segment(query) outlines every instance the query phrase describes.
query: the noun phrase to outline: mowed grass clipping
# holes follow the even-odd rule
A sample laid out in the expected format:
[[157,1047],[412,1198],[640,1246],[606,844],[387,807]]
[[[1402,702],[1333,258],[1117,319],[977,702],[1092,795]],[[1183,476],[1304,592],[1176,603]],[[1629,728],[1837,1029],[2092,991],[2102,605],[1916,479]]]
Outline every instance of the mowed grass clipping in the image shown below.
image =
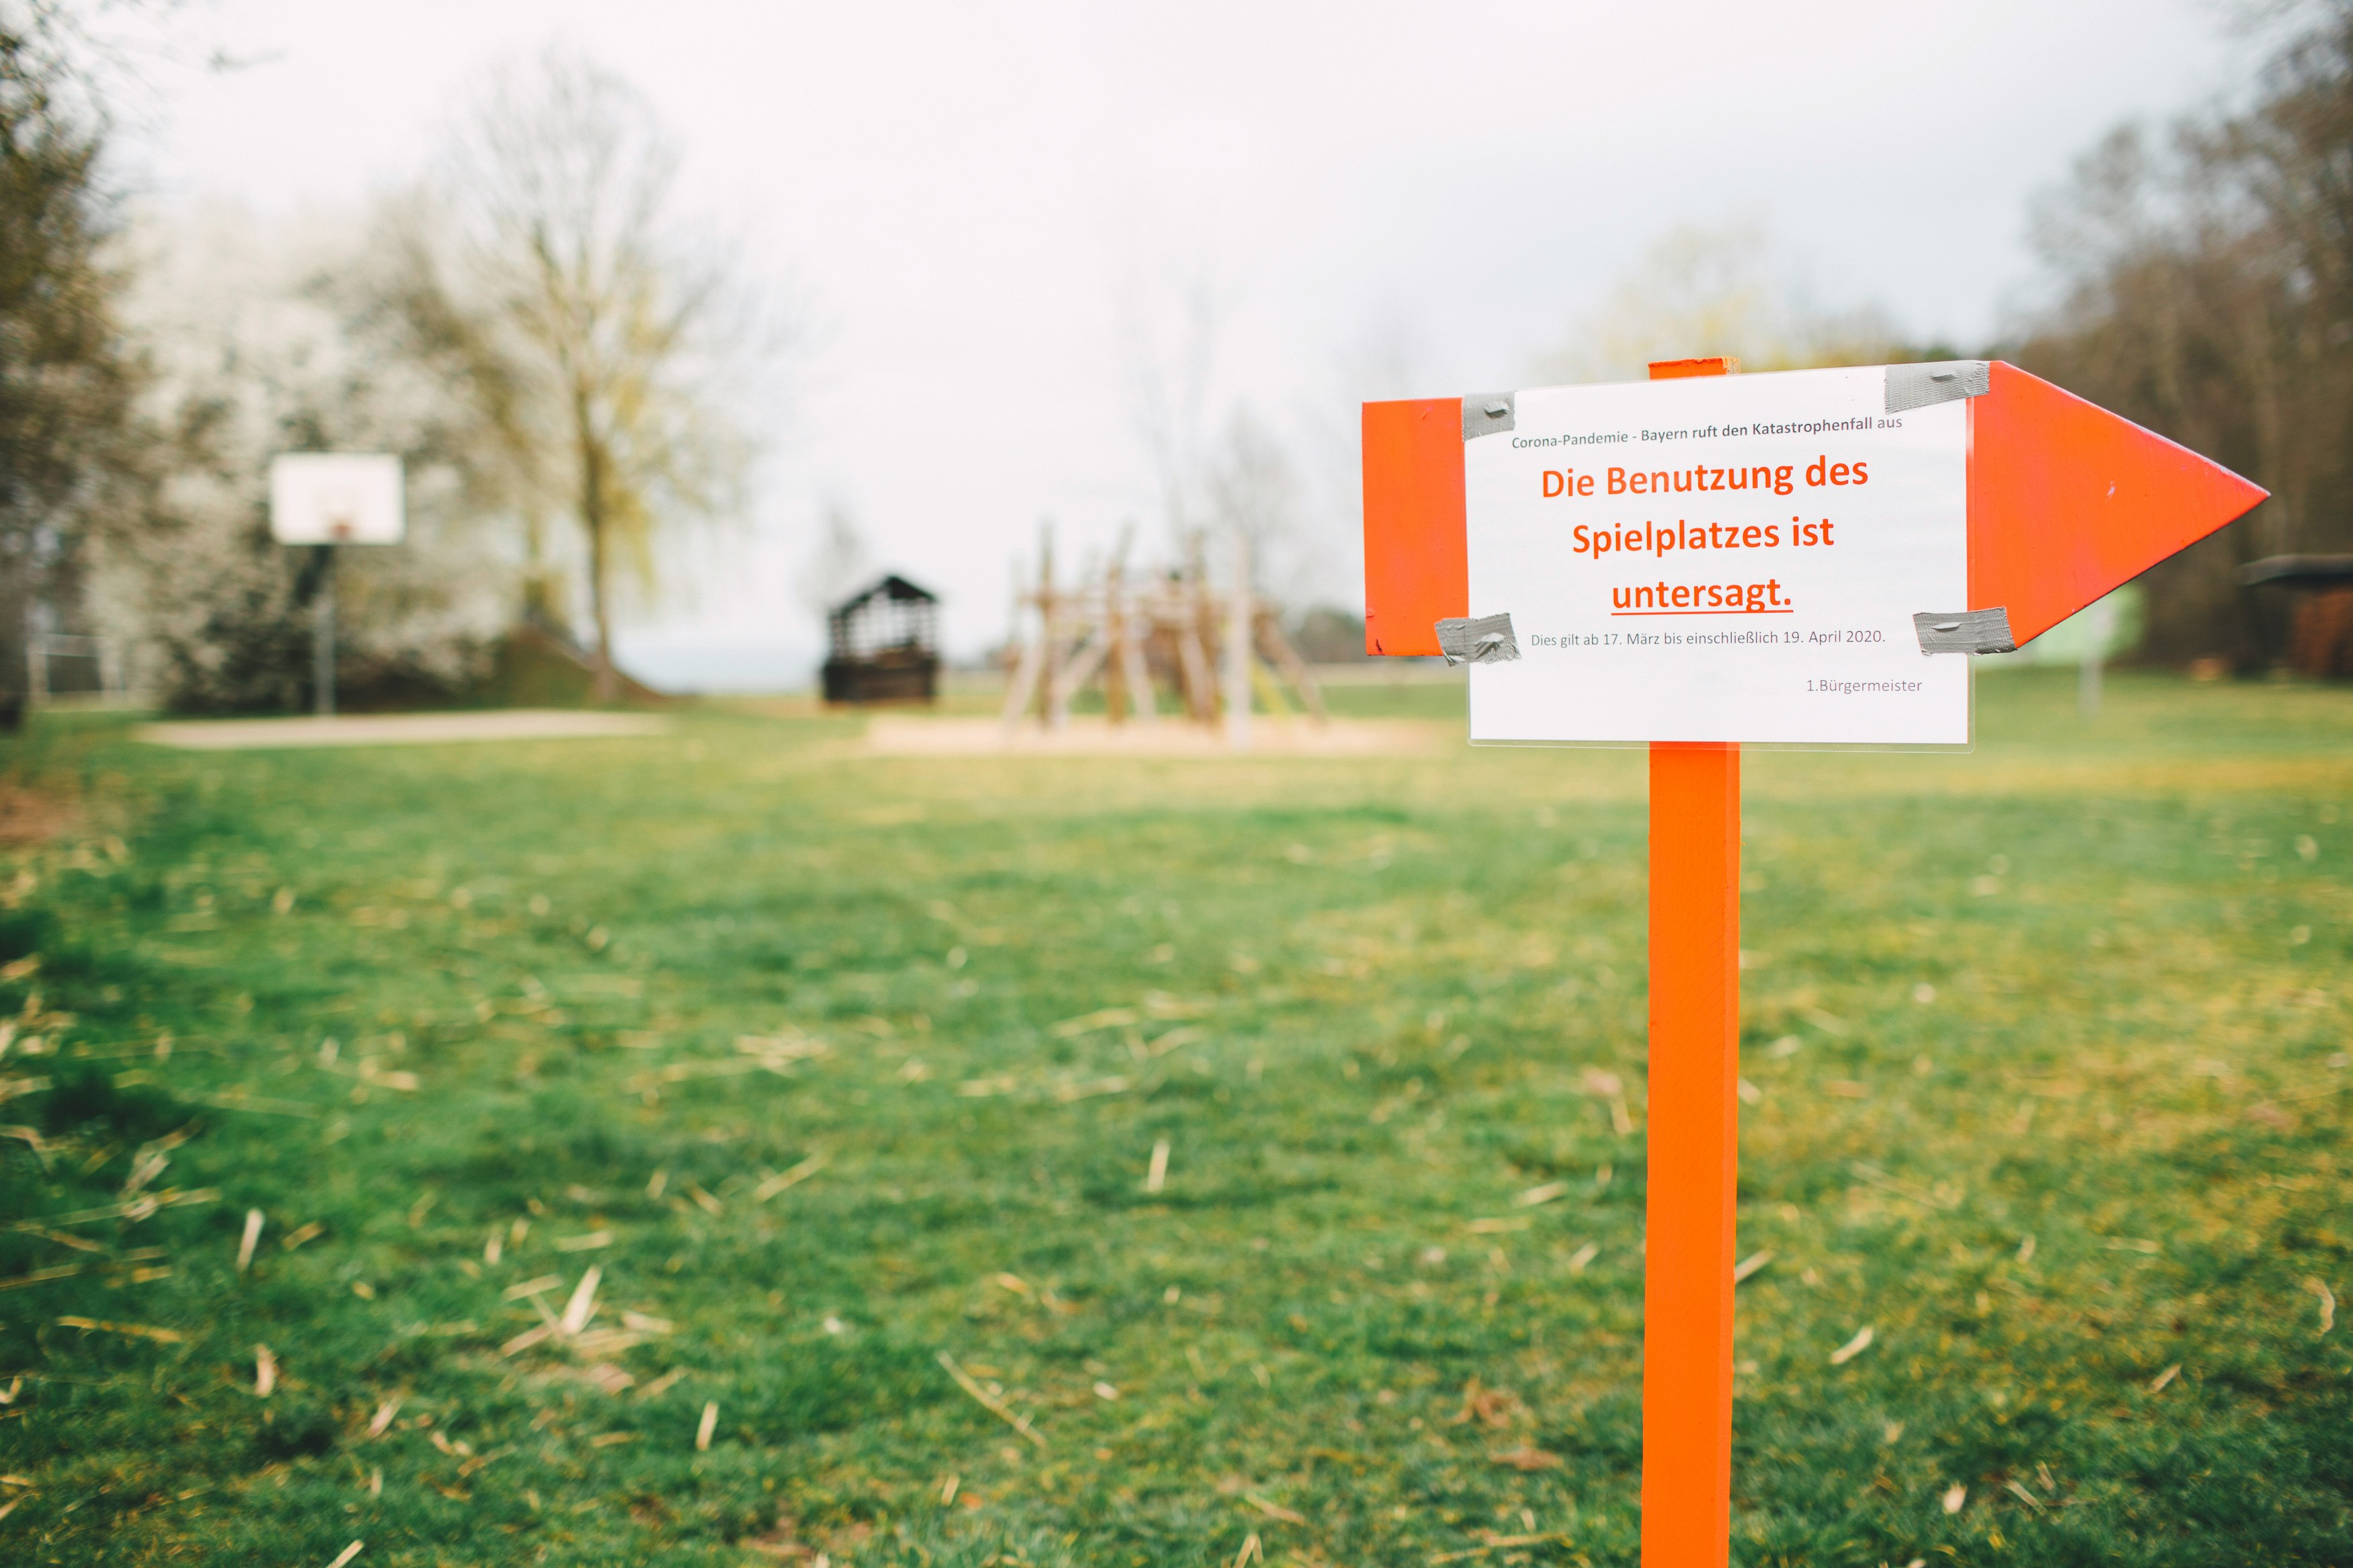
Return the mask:
[[[0,1560],[28,1564],[195,1562],[443,1563],[1335,1564],[1635,1563],[1644,1179],[1644,798],[1640,752],[1470,750],[1354,760],[874,759],[855,722],[709,710],[658,739],[189,756],[137,746],[118,725],[49,720],[0,758],[62,830],[0,864]],[[1746,1564],[2353,1563],[2353,1252],[2348,1125],[2353,691],[2114,678],[2096,721],[2075,717],[2072,677],[1984,676],[1973,755],[1754,754],[1748,761],[1734,1561]],[[1457,689],[1342,695],[1459,727]]]

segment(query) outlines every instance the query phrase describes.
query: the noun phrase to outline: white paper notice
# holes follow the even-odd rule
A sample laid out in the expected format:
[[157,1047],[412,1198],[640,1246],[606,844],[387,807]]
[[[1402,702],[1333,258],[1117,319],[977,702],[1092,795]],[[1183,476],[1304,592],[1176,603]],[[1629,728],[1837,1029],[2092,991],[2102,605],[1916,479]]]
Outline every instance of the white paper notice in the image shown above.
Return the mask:
[[1922,655],[1911,616],[1967,607],[1966,402],[1957,400],[1888,415],[1881,367],[1525,390],[1515,396],[1514,429],[1470,439],[1465,453],[1470,616],[1509,613],[1522,658],[1471,666],[1471,732],[1473,742],[1698,741],[1833,744],[1966,744],[1970,738],[1968,657]]

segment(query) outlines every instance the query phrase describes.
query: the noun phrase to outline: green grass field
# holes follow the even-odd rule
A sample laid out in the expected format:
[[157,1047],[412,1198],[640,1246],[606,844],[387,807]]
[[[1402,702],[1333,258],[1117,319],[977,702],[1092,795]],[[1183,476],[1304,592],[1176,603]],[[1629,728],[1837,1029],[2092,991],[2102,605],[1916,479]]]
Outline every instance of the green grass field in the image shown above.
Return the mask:
[[[1636,1560],[1644,1110],[1643,766],[1639,752],[1482,750],[1366,760],[883,760],[859,752],[856,723],[707,709],[659,739],[193,756],[138,746],[112,721],[51,720],[0,752],[17,820],[67,811],[54,837],[1,853],[0,1558],[11,1563],[529,1563],[1234,1564],[1252,1548],[1268,1564],[1631,1563]],[[1733,1561],[1745,1564],[2353,1564],[2353,1321],[2324,1332],[2329,1300],[2352,1294],[2353,690],[2116,678],[2098,721],[2076,720],[2070,675],[1986,676],[1973,755],[1758,754],[1748,761],[1741,1249],[1772,1257],[1740,1286]],[[1457,689],[1345,690],[1355,710],[1449,716]]]

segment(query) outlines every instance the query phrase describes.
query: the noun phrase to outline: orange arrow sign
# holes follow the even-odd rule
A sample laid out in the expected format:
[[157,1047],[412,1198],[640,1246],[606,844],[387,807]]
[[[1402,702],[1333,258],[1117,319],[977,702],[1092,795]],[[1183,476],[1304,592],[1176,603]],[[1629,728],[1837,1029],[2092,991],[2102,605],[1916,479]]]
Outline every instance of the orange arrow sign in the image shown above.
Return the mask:
[[[2011,644],[2023,644],[2155,564],[2244,514],[2266,497],[2265,490],[2199,455],[2003,362],[1993,362],[1986,393],[1970,398],[1968,477],[1968,610],[2006,610]],[[1364,515],[1366,558],[1366,651],[1375,655],[1437,655],[1436,620],[1469,614],[1462,398],[1365,404],[1363,410]]]

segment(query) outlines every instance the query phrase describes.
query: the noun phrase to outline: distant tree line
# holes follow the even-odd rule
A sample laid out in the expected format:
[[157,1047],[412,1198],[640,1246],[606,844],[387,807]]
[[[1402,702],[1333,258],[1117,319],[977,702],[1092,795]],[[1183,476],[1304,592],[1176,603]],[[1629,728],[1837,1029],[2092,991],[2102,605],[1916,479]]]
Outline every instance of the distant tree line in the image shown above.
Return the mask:
[[[215,710],[290,709],[306,700],[317,557],[269,541],[265,471],[275,452],[330,448],[397,451],[408,468],[412,545],[348,553],[341,574],[342,685],[360,699],[462,694],[481,682],[496,639],[521,617],[581,637],[607,694],[614,605],[651,584],[663,531],[735,511],[754,452],[745,389],[777,340],[729,252],[679,219],[676,156],[647,105],[615,76],[561,54],[493,75],[417,186],[345,215],[286,220],[219,206],[138,212],[121,201],[107,162],[110,123],[87,26],[96,0],[0,0],[0,721],[23,701],[33,632],[109,631],[138,644],[146,681],[174,707]],[[2236,568],[2267,554],[2353,551],[2353,0],[2311,0],[2305,24],[2230,108],[2107,136],[2036,209],[2035,237],[2054,287],[2050,303],[2010,336],[2007,357],[2250,475],[2274,495],[2253,514],[2145,576],[2145,658],[2271,667],[2285,648],[2288,605],[2276,591],[2241,585]],[[1761,232],[1670,234],[1544,369],[1570,378],[1637,374],[1642,358],[1706,346],[1763,368],[1949,356],[1951,349],[1905,344],[1878,314],[1818,310],[1761,267]],[[1137,412],[1179,545],[1211,527],[1248,541],[1260,576],[1297,577],[1296,476],[1238,407],[1220,438],[1205,386],[1216,301],[1191,296],[1176,326],[1134,353]]]
[[2275,55],[2242,108],[2181,120],[2160,135],[2134,125],[2117,129],[2078,163],[2071,181],[2037,205],[2035,239],[2060,293],[2010,353],[2020,364],[2248,475],[2273,495],[2244,520],[2146,574],[2145,658],[2161,662],[2218,657],[2246,671],[2274,665],[2285,649],[2289,605],[2278,591],[2241,585],[2235,570],[2261,556],[2353,551],[2353,3],[2331,0],[2305,11],[2310,26]]

